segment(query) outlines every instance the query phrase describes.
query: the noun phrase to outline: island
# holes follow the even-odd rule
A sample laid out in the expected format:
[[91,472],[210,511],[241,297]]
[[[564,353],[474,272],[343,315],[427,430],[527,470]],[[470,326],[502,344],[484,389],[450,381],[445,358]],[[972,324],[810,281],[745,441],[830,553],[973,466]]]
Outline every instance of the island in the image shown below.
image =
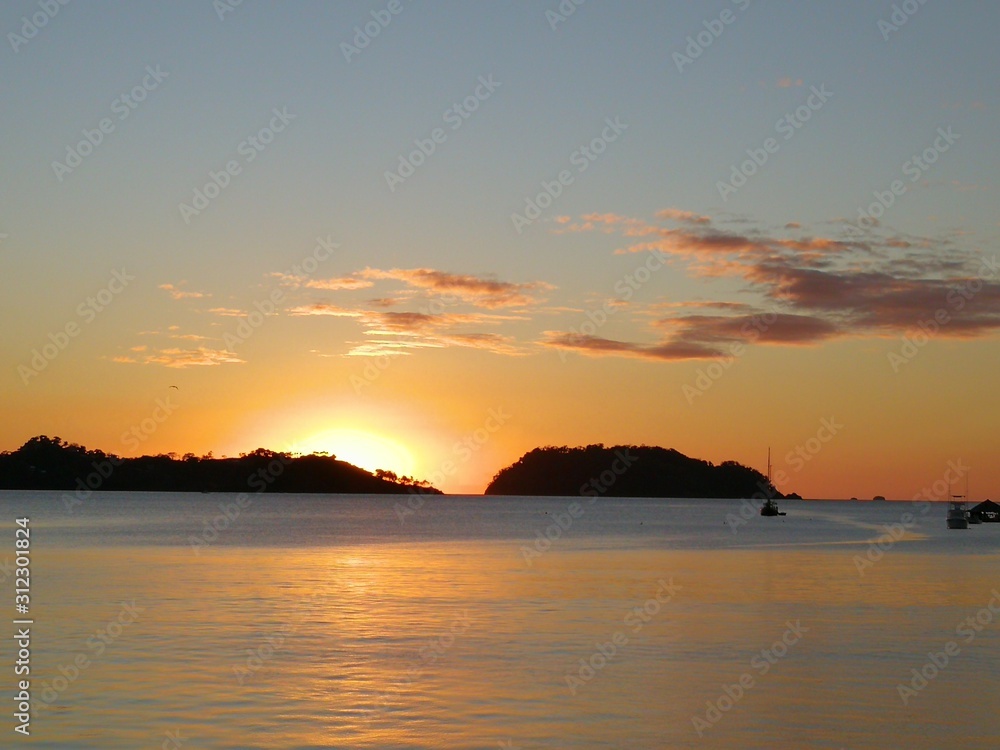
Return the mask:
[[675,450],[659,447],[592,444],[580,447],[544,447],[534,449],[498,472],[485,490],[486,495],[594,496],[625,497],[720,498],[785,498],[761,472],[734,461],[724,461],[717,465],[707,461],[689,457]]
[[245,492],[388,494],[412,493],[440,495],[444,493],[425,482],[379,469],[374,473],[327,455],[294,455],[260,448],[235,458],[168,454],[124,458],[43,435],[30,439],[16,451],[0,452],[0,490],[36,490],[202,492]]

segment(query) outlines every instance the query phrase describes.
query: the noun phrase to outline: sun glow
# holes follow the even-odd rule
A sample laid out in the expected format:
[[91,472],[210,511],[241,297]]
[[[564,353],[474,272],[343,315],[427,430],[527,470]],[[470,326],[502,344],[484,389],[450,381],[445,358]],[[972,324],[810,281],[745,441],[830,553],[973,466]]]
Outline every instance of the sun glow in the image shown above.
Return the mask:
[[395,441],[385,437],[350,428],[337,428],[318,433],[297,444],[296,450],[304,454],[326,452],[335,456],[339,459],[373,472],[380,469],[392,471],[401,476],[412,476],[416,463],[414,457],[406,447]]

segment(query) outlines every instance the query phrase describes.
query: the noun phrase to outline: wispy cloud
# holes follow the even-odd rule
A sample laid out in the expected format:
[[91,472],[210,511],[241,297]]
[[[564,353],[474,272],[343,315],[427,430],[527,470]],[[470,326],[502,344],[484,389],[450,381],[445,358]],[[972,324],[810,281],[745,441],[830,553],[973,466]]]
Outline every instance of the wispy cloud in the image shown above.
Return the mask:
[[[179,369],[194,366],[216,366],[226,364],[241,364],[245,361],[231,351],[199,347],[195,349],[169,348],[165,349],[143,349],[140,356],[117,356],[113,358],[113,362],[133,364],[152,364]],[[134,347],[132,351],[139,353]]]
[[341,290],[353,290],[369,288],[373,286],[373,282],[363,279],[348,276],[328,279],[311,279],[306,282],[305,286],[309,288],[336,291]]
[[477,349],[508,356],[521,356],[527,354],[523,347],[518,346],[511,337],[488,333],[472,333],[470,334],[447,334],[424,336],[417,338],[391,339],[379,339],[357,344],[352,347],[346,356],[405,356],[421,349],[441,349],[455,347]]
[[752,343],[790,345],[815,344],[838,336],[840,332],[835,324],[822,318],[782,313],[755,315],[715,316],[709,315],[689,315],[658,320],[653,325],[662,335],[658,343],[640,344],[571,333],[547,331],[541,343],[545,346],[572,351],[591,356],[625,356],[661,360],[681,360],[715,358],[730,354],[734,345]]
[[208,312],[217,315],[227,317],[241,317],[246,314],[243,310],[232,308],[218,307],[208,309]]
[[553,285],[539,281],[520,283],[501,281],[494,278],[452,273],[426,268],[384,270],[369,268],[355,274],[365,279],[391,279],[401,281],[410,286],[437,294],[453,296],[471,305],[491,309],[529,305],[537,301],[535,295],[556,289]]
[[[366,341],[352,343],[346,356],[406,356],[420,349],[471,348],[509,356],[519,356],[528,352],[511,335],[477,330],[485,326],[494,327],[509,323],[530,321],[533,314],[551,311],[541,306],[541,295],[556,288],[552,284],[538,281],[516,283],[489,277],[453,273],[426,268],[404,269],[387,269],[365,268],[324,288],[361,289],[381,281],[402,282],[406,287],[356,306],[323,301],[295,305],[287,311],[292,317],[321,316],[353,319],[362,326]],[[392,309],[406,305],[417,309]]]
[[[192,291],[187,291],[182,289],[178,286],[168,283],[160,284],[158,288],[162,289],[168,292],[174,300],[178,300],[188,298],[204,298],[212,296],[207,293]],[[187,282],[181,282],[182,285]]]
[[450,312],[434,313],[414,311],[351,309],[328,303],[314,303],[289,309],[291,316],[326,316],[356,319],[363,327],[368,340],[356,344],[347,352],[347,356],[402,356],[422,347],[437,349],[451,347],[476,348],[499,354],[518,355],[525,353],[510,336],[457,329],[487,325],[494,326],[510,322],[531,320],[527,315],[477,312]]
[[288,314],[294,316],[322,316],[345,317],[361,317],[362,311],[346,309],[340,306],[328,303],[313,303],[311,304],[297,306],[289,309]]

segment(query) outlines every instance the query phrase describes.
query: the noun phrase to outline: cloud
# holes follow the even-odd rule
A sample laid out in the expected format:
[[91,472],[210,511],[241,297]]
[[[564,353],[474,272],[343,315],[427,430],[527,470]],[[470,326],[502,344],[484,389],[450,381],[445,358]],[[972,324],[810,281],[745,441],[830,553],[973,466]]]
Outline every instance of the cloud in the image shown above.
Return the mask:
[[777,264],[763,264],[753,272],[766,287],[771,298],[785,303],[794,309],[815,311],[840,318],[855,334],[891,335],[908,331],[942,311],[948,315],[947,324],[940,329],[939,336],[964,338],[1000,328],[1000,286],[995,277],[982,279],[972,273],[944,278],[911,278],[883,270],[857,271],[806,269]]
[[355,310],[350,310],[333,304],[323,303],[312,303],[314,304],[303,305],[291,308],[288,311],[289,315],[296,316],[323,316],[346,317],[360,317],[362,313]]
[[[527,353],[518,346],[511,337],[488,333],[471,333],[467,334],[447,334],[398,339],[377,339],[354,345],[345,356],[407,356],[415,350],[431,348],[438,349],[453,347],[472,348],[509,356],[520,356]],[[389,336],[388,331],[380,335]]]
[[492,353],[510,356],[522,356],[525,352],[517,346],[512,337],[491,333],[470,333],[468,334],[453,334],[440,337],[440,341],[447,345],[485,350]]
[[620,356],[669,361],[715,358],[732,355],[735,346],[755,344],[805,345],[819,343],[841,335],[835,323],[821,318],[783,313],[765,312],[752,315],[690,315],[660,319],[653,325],[664,335],[658,343],[640,344],[620,341],[582,334],[547,331],[541,345],[571,351],[591,356]]
[[203,341],[210,340],[210,338],[202,335],[192,334],[172,334],[169,338],[180,340],[199,341]]
[[752,329],[751,339],[756,343],[779,345],[814,344],[841,337],[863,338],[903,335],[936,316],[947,316],[938,336],[964,339],[1000,330],[1000,268],[974,250],[963,250],[954,243],[961,237],[903,237],[874,226],[862,227],[840,224],[840,232],[813,234],[796,222],[787,223],[780,234],[747,228],[736,231],[676,209],[667,209],[655,215],[663,224],[612,214],[586,214],[567,226],[573,231],[612,231],[631,241],[614,253],[658,252],[693,277],[728,279],[728,289],[757,297],[753,303],[708,300],[659,302],[638,312],[645,317],[660,315],[650,326],[662,337],[658,343],[640,344],[577,334],[548,332],[542,344],[595,356],[624,356],[663,359],[679,359],[721,356],[730,346],[744,339],[745,328],[755,316],[774,315],[774,322],[765,329]]
[[305,286],[310,288],[335,291],[344,290],[355,290],[373,287],[373,282],[363,279],[348,276],[328,279],[311,279],[306,282]]
[[699,215],[689,211],[685,211],[673,208],[667,208],[656,213],[656,217],[662,219],[667,219],[680,222],[698,224],[702,225],[711,223],[711,219],[707,216]]
[[375,307],[386,308],[396,306],[403,303],[405,300],[399,297],[392,297],[388,298],[376,298],[368,300],[368,304]]
[[445,344],[417,341],[385,341],[379,340],[354,345],[351,350],[347,352],[345,356],[382,357],[387,356],[409,356],[412,350],[423,348],[443,348]]
[[289,309],[289,314],[295,316],[326,316],[352,318],[364,326],[366,341],[353,344],[345,356],[405,356],[418,349],[440,349],[452,347],[472,348],[510,356],[518,356],[525,353],[511,337],[494,333],[455,331],[459,327],[498,325],[509,322],[530,320],[526,315],[472,312],[468,313],[451,312],[435,313],[416,311],[350,309],[327,303],[315,303]]
[[239,309],[220,307],[210,308],[208,312],[216,315],[228,317],[242,317],[246,313]]
[[794,79],[790,77],[783,77],[776,84],[778,88],[782,88],[801,87],[803,84],[803,79]]
[[555,289],[552,285],[541,281],[522,283],[500,281],[492,278],[452,273],[425,268],[383,270],[368,268],[354,274],[364,279],[389,279],[401,281],[412,287],[432,292],[437,295],[455,297],[468,304],[489,309],[530,305],[537,301],[534,295]]
[[527,320],[525,316],[476,313],[445,313],[433,314],[425,312],[385,311],[358,311],[357,316],[368,328],[367,335],[381,335],[397,333],[415,333],[452,328],[461,325],[493,325],[508,321]]
[[611,356],[618,356],[673,361],[711,358],[719,355],[714,349],[697,345],[687,346],[680,344],[643,345],[602,338],[590,335],[545,331],[542,345],[564,350],[572,351],[592,357]]
[[136,364],[156,364],[171,368],[180,369],[192,366],[216,366],[226,364],[240,364],[246,362],[234,353],[227,350],[218,350],[202,347],[194,349],[181,349],[177,348],[163,349],[151,349],[141,357],[119,356],[113,358],[113,362]]
[[[203,298],[211,296],[210,294],[199,292],[186,291],[170,283],[164,283],[157,287],[168,292],[174,300],[178,300],[188,298]],[[182,285],[187,282],[181,282]]]

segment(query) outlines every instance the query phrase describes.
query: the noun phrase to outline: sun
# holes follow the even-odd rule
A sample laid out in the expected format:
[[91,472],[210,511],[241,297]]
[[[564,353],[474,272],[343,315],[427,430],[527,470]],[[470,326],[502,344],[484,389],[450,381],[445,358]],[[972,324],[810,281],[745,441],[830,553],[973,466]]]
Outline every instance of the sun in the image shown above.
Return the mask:
[[414,457],[405,446],[389,438],[359,430],[347,428],[334,428],[316,434],[296,444],[296,450],[303,454],[326,452],[335,456],[338,460],[342,460],[372,472],[381,469],[392,471],[401,476],[412,476],[416,465]]

